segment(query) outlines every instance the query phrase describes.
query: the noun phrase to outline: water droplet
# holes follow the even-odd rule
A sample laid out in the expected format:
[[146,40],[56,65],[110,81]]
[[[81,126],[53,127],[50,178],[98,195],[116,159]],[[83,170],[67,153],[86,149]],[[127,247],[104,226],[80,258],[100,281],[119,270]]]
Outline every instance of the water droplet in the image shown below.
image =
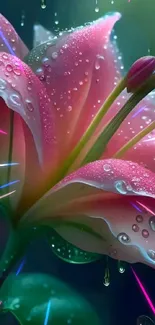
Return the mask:
[[31,112],[35,111],[34,110],[34,108],[31,101],[28,99],[26,99],[26,101],[27,109]]
[[95,10],[96,13],[100,12],[99,11],[99,7],[96,7]]
[[143,217],[141,215],[137,215],[136,217],[136,221],[139,223],[142,223],[143,221]]
[[5,89],[7,84],[6,81],[0,78],[0,89],[3,90]]
[[83,85],[83,81],[79,81],[79,85]]
[[6,69],[8,72],[12,72],[13,69],[11,65],[9,63],[6,67]]
[[116,181],[114,184],[115,187],[118,192],[122,194],[126,194],[127,192],[126,184],[125,181],[123,181],[119,180],[121,181]]
[[95,69],[98,70],[100,69],[100,65],[98,61],[96,61],[95,64]]
[[142,235],[144,238],[148,238],[149,236],[149,232],[145,229],[142,230]]
[[47,5],[46,4],[46,0],[41,0],[41,7],[42,9],[46,9]]
[[149,222],[150,227],[152,231],[155,231],[155,216],[151,216],[153,217],[150,217]]
[[138,232],[139,230],[139,228],[137,224],[133,224],[132,226],[132,230],[135,232]]
[[53,52],[51,56],[52,56],[53,59],[57,59],[58,55],[58,53],[57,52]]
[[57,19],[55,22],[55,25],[58,25],[59,23],[59,21]]
[[155,251],[150,249],[149,248],[148,252],[147,252],[149,257],[153,260],[155,260]]
[[21,104],[21,99],[19,95],[17,94],[11,94],[10,97],[11,102],[17,106],[20,106]]
[[16,68],[14,68],[13,71],[15,75],[20,76],[21,74],[21,73],[20,69]]
[[68,112],[72,111],[72,106],[68,106],[67,110]]
[[6,61],[8,59],[8,55],[7,54],[3,54],[2,56]]
[[107,172],[111,170],[111,166],[107,164],[106,163],[103,167],[104,171],[106,171]]
[[130,242],[130,237],[125,233],[120,233],[117,237],[117,238],[121,243],[126,244]]

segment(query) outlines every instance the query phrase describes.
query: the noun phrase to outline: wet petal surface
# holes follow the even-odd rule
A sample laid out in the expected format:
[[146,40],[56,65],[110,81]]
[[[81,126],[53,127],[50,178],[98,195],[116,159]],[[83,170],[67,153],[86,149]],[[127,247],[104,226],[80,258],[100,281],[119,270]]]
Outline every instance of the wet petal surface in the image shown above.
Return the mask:
[[9,53],[18,57],[22,59],[28,54],[28,50],[27,48],[18,35],[11,24],[10,24],[8,20],[0,14],[0,51],[4,52]]
[[57,185],[50,191],[37,203],[28,212],[24,217],[22,222],[30,222],[48,224],[55,228],[62,236],[73,244],[83,249],[91,252],[107,254],[112,256],[111,250],[116,250],[118,255],[113,258],[135,262],[139,261],[153,265],[155,264],[153,257],[148,256],[155,249],[153,240],[155,225],[153,207],[155,195],[155,174],[135,163],[114,159],[110,160],[96,161],[85,166],[74,173],[68,176]]
[[120,75],[116,58],[116,50],[110,42],[109,37],[112,29],[115,23],[120,17],[119,12],[112,15],[106,16],[86,26],[74,30],[57,39],[43,44],[32,51],[27,58],[26,61],[32,68],[46,87],[48,94],[51,99],[54,106],[55,121],[57,132],[56,137],[61,160],[72,149],[84,132],[100,107],[113,88]]

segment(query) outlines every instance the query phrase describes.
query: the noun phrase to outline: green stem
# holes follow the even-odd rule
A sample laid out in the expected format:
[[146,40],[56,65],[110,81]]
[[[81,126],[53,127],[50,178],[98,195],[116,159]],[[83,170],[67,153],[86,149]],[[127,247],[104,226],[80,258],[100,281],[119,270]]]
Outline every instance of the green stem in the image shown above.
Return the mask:
[[53,183],[55,183],[61,179],[66,173],[70,167],[74,162],[86,144],[89,140],[101,121],[116,99],[125,88],[126,86],[126,78],[125,78],[120,81],[120,83],[115,88],[106,100],[92,121],[90,125],[83,135],[82,137],[67,159],[64,163],[60,170],[59,169]]
[[155,76],[153,75],[148,79],[146,83],[141,86],[131,97],[113,119],[107,125],[103,131],[97,139],[95,143],[86,156],[82,162],[81,165],[83,165],[95,160],[100,159],[100,158],[104,151],[109,141],[118,129],[123,121],[141,100],[149,93],[155,88]]

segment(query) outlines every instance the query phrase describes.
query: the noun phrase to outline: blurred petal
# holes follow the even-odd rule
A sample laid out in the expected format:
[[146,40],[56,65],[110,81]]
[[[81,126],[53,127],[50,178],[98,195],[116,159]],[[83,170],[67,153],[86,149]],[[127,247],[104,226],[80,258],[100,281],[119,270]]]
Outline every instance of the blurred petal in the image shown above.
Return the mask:
[[34,48],[40,45],[45,42],[52,40],[54,38],[54,34],[50,31],[46,29],[41,25],[39,24],[35,24],[33,28],[34,32],[33,45]]
[[[39,183],[45,181],[45,175],[49,170],[50,165],[50,172],[56,161],[56,146],[54,136],[54,127],[52,123],[53,119],[51,108],[51,103],[46,92],[46,90],[38,78],[33,73],[30,68],[16,57],[5,53],[0,53],[0,63],[1,67],[0,72],[0,95],[4,100],[8,107],[19,114],[26,123],[28,128],[24,127],[26,134],[26,146],[28,146],[27,155],[27,163],[29,160],[29,164],[27,167],[28,172],[31,174],[32,178],[31,182],[32,184],[31,190],[35,186],[37,192],[38,188],[35,182],[33,182],[34,175],[36,180],[36,176]],[[33,143],[33,139],[28,129],[29,128],[33,136],[39,159],[44,174],[44,178],[37,176],[37,168],[38,164],[36,155],[34,153],[35,148]],[[35,167],[35,173],[33,172]],[[29,193],[30,197],[31,193]]]
[[18,35],[11,24],[7,21],[7,19],[0,14],[0,51],[6,52],[16,56],[22,59],[28,54],[28,50],[27,48]]
[[[152,213],[155,195],[155,174],[149,171],[135,163],[116,159],[110,160],[96,161],[85,166],[68,176],[52,189],[28,211],[21,221],[24,222],[49,224],[68,240],[82,249],[93,252],[113,255],[108,251],[112,245],[112,250],[118,250],[116,258],[134,262],[139,261],[152,263],[147,255],[146,250],[147,245],[146,238],[150,237],[149,249],[155,249],[153,242],[153,226],[155,230],[155,219],[151,230],[150,231],[148,221]],[[139,229],[135,228],[135,224],[140,223],[136,218],[140,213],[144,221]],[[142,235],[139,235],[139,230]],[[149,205],[149,208],[145,208]]]
[[56,137],[61,158],[67,155],[77,142],[90,123],[94,115],[98,110],[105,99],[114,87],[114,83],[120,75],[117,67],[114,47],[110,44],[109,37],[112,29],[115,23],[120,17],[119,12],[106,16],[84,27],[75,29],[74,31],[52,41],[42,45],[31,52],[26,60],[33,70],[40,78],[45,85],[48,93],[54,104],[56,129],[58,130]]
[[[13,121],[13,136],[12,134],[13,139],[11,139],[10,131],[11,131],[10,127],[11,117],[11,112],[6,105],[4,101],[0,97],[0,112],[1,116],[0,123],[0,199],[1,197],[0,203],[2,204],[4,199],[6,198],[2,196],[8,194],[12,204],[13,208],[15,208],[20,198],[21,192],[23,186],[25,170],[25,141],[21,117],[17,114],[14,114]],[[11,162],[14,164],[11,166],[7,166],[9,157],[10,144],[12,149]],[[6,185],[10,182],[10,186]],[[10,172],[10,177],[8,176]],[[12,140],[12,146],[11,144]]]

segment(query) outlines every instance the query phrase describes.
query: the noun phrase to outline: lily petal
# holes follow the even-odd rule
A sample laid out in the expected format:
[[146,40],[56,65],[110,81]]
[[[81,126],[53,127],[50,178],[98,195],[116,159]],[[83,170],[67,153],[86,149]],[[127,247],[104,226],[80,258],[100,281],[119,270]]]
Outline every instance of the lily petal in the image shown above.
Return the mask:
[[39,24],[35,24],[33,28],[34,29],[33,46],[34,48],[40,45],[45,42],[51,41],[54,37],[54,34],[50,31],[45,28],[41,25]]
[[[46,178],[46,170],[49,171],[49,165],[54,174],[54,166],[56,163],[56,151],[57,149],[54,136],[54,127],[52,123],[53,119],[51,108],[51,102],[46,92],[45,88],[38,78],[33,73],[30,68],[16,57],[5,53],[0,53],[0,95],[4,100],[7,106],[14,111],[19,114],[26,123],[24,126],[24,131],[26,135],[27,157],[27,169],[32,178],[31,182],[32,184],[31,189],[33,193],[33,186],[37,187],[36,183],[37,179],[42,183]],[[33,139],[36,147],[40,163],[44,176],[44,178],[38,177],[37,170],[38,163],[36,155],[34,153],[35,148],[33,143]],[[29,129],[34,137],[32,138]],[[33,172],[35,167],[35,173]],[[32,193],[29,193],[30,197]]]
[[[114,135],[109,142],[105,151],[102,157],[103,159],[111,157],[132,138],[145,128],[151,124],[155,119],[155,93],[152,92],[136,106],[134,110],[128,115],[121,125],[118,131]],[[155,147],[155,129],[153,131],[140,140],[139,142],[124,153],[121,159],[131,160],[140,164],[155,172],[155,157],[154,153]],[[129,97],[125,91],[124,91],[117,101],[112,107],[102,123],[102,126],[100,126],[100,130],[103,128],[103,123],[107,123],[120,109]],[[98,134],[101,132],[99,131]]]
[[56,137],[59,148],[61,161],[75,145],[86,129],[91,121],[93,117],[113,88],[116,78],[120,76],[117,65],[115,61],[115,50],[109,39],[111,31],[115,23],[120,17],[119,12],[106,16],[84,27],[75,29],[74,31],[50,42],[48,42],[33,50],[26,59],[28,64],[40,78],[44,84],[51,99],[54,104],[56,129],[58,130]]
[[[153,238],[155,223],[155,217],[151,226],[149,221],[153,214],[153,207],[155,195],[155,174],[149,171],[135,163],[116,159],[111,159],[93,162],[85,166],[68,176],[52,189],[27,212],[20,223],[39,223],[48,224],[55,228],[63,237],[81,248],[86,250],[110,255],[109,250],[111,246],[118,251],[116,258],[120,258],[132,262],[142,261],[144,263],[154,263],[151,257],[149,259],[146,249],[155,250]],[[138,219],[138,215],[142,216]]]
[[[4,101],[0,97],[0,112],[1,116],[0,123],[0,203],[2,204],[5,202],[5,198],[8,196],[13,208],[14,209],[18,203],[21,193],[23,186],[25,170],[25,139],[23,129],[22,121],[19,115],[15,114],[11,117],[11,113]],[[11,136],[11,118],[12,118],[13,127],[13,131]]]
[[13,55],[17,56],[22,59],[28,54],[28,50],[27,48],[14,29],[7,19],[0,14],[0,51],[12,54]]

